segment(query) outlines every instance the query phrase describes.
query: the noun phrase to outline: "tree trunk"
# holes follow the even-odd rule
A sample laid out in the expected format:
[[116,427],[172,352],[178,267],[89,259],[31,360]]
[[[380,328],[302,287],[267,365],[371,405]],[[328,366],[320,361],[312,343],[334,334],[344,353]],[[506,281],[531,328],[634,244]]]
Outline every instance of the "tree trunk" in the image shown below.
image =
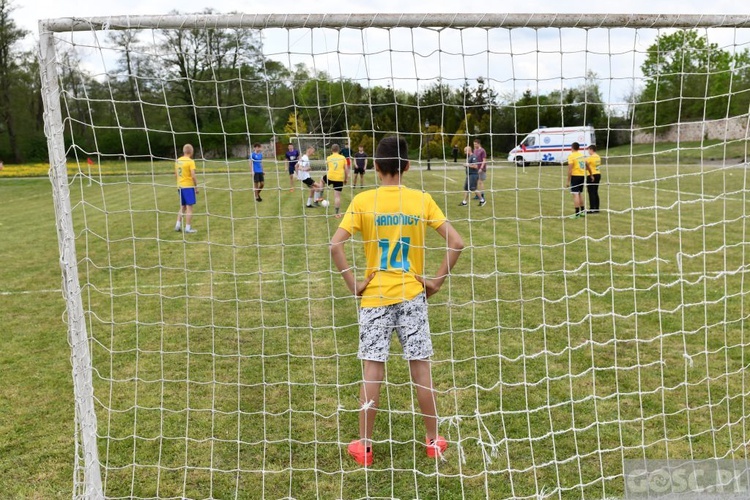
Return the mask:
[[3,113],[3,121],[6,127],[9,139],[9,144],[13,157],[14,163],[21,163],[23,160],[19,147],[15,131],[15,124],[10,107],[9,89],[3,88],[2,91],[2,101],[4,110]]

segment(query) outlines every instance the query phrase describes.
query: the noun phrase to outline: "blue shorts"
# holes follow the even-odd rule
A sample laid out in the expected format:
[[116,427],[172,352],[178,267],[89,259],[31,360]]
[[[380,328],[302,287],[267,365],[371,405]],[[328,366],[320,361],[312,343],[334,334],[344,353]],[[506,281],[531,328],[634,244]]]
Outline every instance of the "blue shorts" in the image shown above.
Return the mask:
[[290,164],[288,165],[288,169],[289,175],[293,175],[296,171],[296,163],[292,164]]
[[182,187],[179,188],[181,204],[183,206],[191,206],[196,204],[196,196],[194,187]]

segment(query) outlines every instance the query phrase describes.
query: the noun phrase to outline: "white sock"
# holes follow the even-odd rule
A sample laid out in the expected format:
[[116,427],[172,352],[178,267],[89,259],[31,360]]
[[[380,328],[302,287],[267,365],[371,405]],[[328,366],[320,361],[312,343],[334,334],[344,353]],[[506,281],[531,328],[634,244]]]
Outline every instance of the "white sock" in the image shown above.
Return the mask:
[[310,197],[308,197],[307,202],[307,206],[310,206],[312,203],[312,198]]
[[178,221],[175,226],[175,228],[176,230],[181,228],[181,223]]
[[186,230],[186,231],[190,231],[191,229],[191,224],[190,226],[189,224],[185,226]]

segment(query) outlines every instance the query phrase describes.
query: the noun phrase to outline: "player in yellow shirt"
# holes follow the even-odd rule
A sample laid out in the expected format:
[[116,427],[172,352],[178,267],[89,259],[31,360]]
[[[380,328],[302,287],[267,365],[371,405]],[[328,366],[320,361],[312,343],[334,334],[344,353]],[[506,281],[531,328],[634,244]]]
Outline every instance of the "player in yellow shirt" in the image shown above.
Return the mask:
[[589,204],[589,209],[588,213],[594,214],[598,214],[600,210],[600,200],[598,192],[601,179],[601,174],[600,170],[601,164],[601,158],[596,152],[596,145],[589,145],[588,148],[589,155],[586,159],[587,172],[589,176],[589,183],[587,184],[587,188]]
[[[350,291],[361,300],[359,315],[359,343],[358,358],[363,360],[363,382],[360,392],[359,438],[348,444],[348,453],[361,465],[371,465],[373,457],[371,439],[392,333],[396,330],[403,349],[403,357],[408,360],[426,430],[426,454],[432,458],[440,456],[448,446],[446,440],[439,435],[435,396],[432,383],[430,357],[433,353],[427,314],[427,298],[439,290],[463,250],[463,241],[429,194],[408,188],[401,184],[401,178],[409,168],[406,140],[396,137],[386,137],[378,144],[374,157],[375,169],[381,181],[381,187],[359,193],[352,201],[331,241],[331,256]],[[425,237],[428,226],[434,229],[447,241],[447,251],[435,278],[424,278]],[[344,243],[356,232],[362,233],[367,268],[364,280],[358,282],[347,261]]]
[[334,188],[334,205],[336,217],[340,217],[341,192],[345,183],[347,182],[349,169],[346,157],[340,154],[340,148],[338,144],[333,144],[331,148],[332,154],[328,156],[326,161],[327,167],[327,171],[322,180],[323,185],[328,185]]
[[182,219],[184,215],[184,233],[195,233],[198,231],[191,227],[193,208],[196,202],[196,196],[198,192],[196,175],[195,171],[196,167],[193,158],[194,150],[192,144],[185,144],[183,147],[183,156],[177,159],[175,163],[175,173],[180,199],[181,206],[178,212],[177,221],[175,227],[175,231],[181,231],[182,227]]
[[573,197],[575,212],[570,218],[576,218],[585,216],[585,211],[583,197],[583,190],[585,181],[586,169],[586,164],[584,155],[580,151],[580,146],[578,142],[573,142],[571,146],[572,151],[568,158],[568,174],[566,187],[570,187],[570,191]]

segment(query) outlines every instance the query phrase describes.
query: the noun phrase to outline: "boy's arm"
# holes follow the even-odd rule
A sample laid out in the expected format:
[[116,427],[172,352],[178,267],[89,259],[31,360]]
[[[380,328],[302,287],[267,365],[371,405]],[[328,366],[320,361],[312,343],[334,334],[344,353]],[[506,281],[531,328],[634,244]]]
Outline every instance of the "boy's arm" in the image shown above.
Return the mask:
[[373,278],[376,273],[371,273],[364,281],[357,283],[353,273],[348,264],[345,253],[344,244],[351,236],[349,232],[342,228],[338,228],[331,241],[330,246],[330,253],[333,261],[339,271],[340,271],[345,282],[350,291],[357,297],[361,296],[367,286]]
[[573,161],[572,163],[569,159],[568,164],[567,182],[566,186],[569,186],[571,182],[572,175]]
[[195,192],[196,194],[199,192],[198,187],[197,179],[195,171],[195,169],[191,169],[191,173],[192,181],[194,185]]
[[585,163],[586,165],[586,171],[587,171],[590,178],[593,182],[593,180],[594,173],[592,167],[592,162],[591,162],[587,159]]
[[439,268],[435,278],[429,279],[419,276],[415,276],[423,285],[428,298],[439,291],[448,275],[458,260],[464,247],[464,243],[460,235],[450,223],[446,221],[435,230],[446,240],[447,246],[447,252]]

